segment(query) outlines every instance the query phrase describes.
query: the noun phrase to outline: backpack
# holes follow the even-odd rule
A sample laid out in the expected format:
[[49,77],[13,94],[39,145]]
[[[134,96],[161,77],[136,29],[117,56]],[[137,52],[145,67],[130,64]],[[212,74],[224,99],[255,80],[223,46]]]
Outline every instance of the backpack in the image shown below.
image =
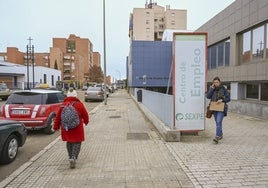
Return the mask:
[[61,114],[61,123],[64,129],[67,131],[71,129],[75,128],[79,125],[80,121],[80,119],[76,109],[73,106],[73,105],[75,102],[72,103],[64,106],[63,107]]

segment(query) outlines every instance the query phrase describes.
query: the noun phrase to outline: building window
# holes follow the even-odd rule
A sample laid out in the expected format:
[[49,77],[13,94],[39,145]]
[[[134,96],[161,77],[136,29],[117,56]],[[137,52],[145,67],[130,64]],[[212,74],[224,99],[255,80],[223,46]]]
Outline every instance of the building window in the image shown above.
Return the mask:
[[224,43],[220,43],[219,45],[218,43],[218,51],[217,55],[218,53],[218,59],[217,57],[218,61],[218,67],[225,65],[224,64]]
[[45,84],[46,82],[47,84],[47,75],[45,73],[43,76],[44,80],[43,78]]
[[263,56],[264,42],[264,26],[260,26],[262,27],[259,27],[253,30],[253,38],[252,42],[253,40],[252,51],[252,55],[253,59],[257,59],[261,58],[262,60]]
[[150,32],[150,28],[146,28],[146,32]]
[[218,67],[227,66],[231,65],[230,64],[230,39],[226,40],[217,44],[213,45],[208,48],[208,69],[214,69]]
[[259,94],[259,89],[258,84],[247,84],[246,87],[246,98],[254,99],[258,99],[259,97],[258,98]]
[[67,43],[66,48],[67,46],[67,52],[71,52],[71,53],[76,51],[75,48],[76,50],[75,41],[68,40]]
[[[248,31],[241,34],[241,45],[242,59],[239,61],[242,63],[246,63],[251,61],[262,60],[265,56],[264,56],[265,54],[268,59],[268,25],[267,23],[257,27],[256,27]],[[265,51],[266,49],[266,53]]]
[[150,12],[146,12],[146,16],[150,16]]
[[216,49],[217,51],[216,46],[213,46],[209,48],[209,68],[211,69],[215,69],[217,67],[216,64]]
[[250,83],[246,84],[246,98],[250,99],[254,99],[264,101],[268,101],[268,83]]
[[243,53],[242,57],[243,55],[242,61],[245,62],[249,62],[250,60],[250,44],[251,32],[249,31],[243,34],[243,48],[242,53]]
[[150,23],[149,20],[146,20],[146,24],[149,24]]
[[175,25],[175,21],[171,21],[171,25]]
[[54,83],[54,75],[51,75],[51,80],[52,86],[56,85]]
[[268,24],[266,24],[266,58],[268,58]]
[[224,53],[225,57],[224,61],[225,59],[225,66],[229,66],[230,64],[230,39],[228,40],[226,40],[224,44],[226,44],[224,46],[225,48]]
[[175,17],[175,13],[171,13],[171,16],[174,17]]
[[262,83],[261,86],[261,100],[264,101],[268,101],[268,83]]

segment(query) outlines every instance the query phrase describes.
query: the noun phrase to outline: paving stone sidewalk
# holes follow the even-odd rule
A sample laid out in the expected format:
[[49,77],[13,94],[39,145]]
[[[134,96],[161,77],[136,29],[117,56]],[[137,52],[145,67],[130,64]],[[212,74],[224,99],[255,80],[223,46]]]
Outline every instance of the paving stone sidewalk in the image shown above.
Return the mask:
[[90,112],[91,120],[90,125],[86,127],[86,142],[82,143],[82,148],[76,169],[70,169],[65,147],[65,143],[58,138],[41,152],[6,179],[0,183],[0,187],[95,187],[105,188],[114,187],[134,187],[162,188],[169,187],[196,187],[200,188],[219,187],[253,187],[264,188],[268,187],[268,121],[260,119],[237,114],[229,113],[223,122],[223,128],[224,138],[217,145],[212,142],[215,132],[215,124],[213,119],[206,119],[205,131],[200,132],[199,135],[183,135],[180,142],[165,142],[138,107],[138,103],[122,89],[110,96],[106,105],[102,104]]
[[195,185],[197,187],[203,187],[207,188],[212,187],[249,187],[268,188],[268,121],[239,114],[229,113],[223,122],[223,139],[217,144],[212,143],[212,139],[215,134],[215,124],[214,119],[207,119],[206,124],[205,131],[201,132],[198,136],[183,136],[180,143],[167,143],[168,148],[174,155],[179,163]]
[[82,149],[75,169],[70,169],[65,144],[60,138],[57,139],[40,153],[6,179],[0,183],[0,187],[28,187],[45,187],[49,188],[54,187],[98,187],[102,188],[117,187],[131,187],[135,188],[140,187],[157,187],[161,188],[170,187],[195,187],[179,164],[157,132],[151,124],[139,109],[134,100],[124,91],[122,90],[115,93],[108,98],[107,105],[101,104],[90,113],[91,122],[86,128],[86,141],[82,143]]

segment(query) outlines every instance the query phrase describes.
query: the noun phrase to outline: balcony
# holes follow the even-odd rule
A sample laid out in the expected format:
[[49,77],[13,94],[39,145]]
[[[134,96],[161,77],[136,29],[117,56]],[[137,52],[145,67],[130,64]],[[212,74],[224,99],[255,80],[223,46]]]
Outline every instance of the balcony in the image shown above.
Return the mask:
[[70,60],[71,58],[71,56],[64,55],[63,59],[66,60]]
[[71,66],[71,62],[64,62],[64,66]]
[[76,51],[77,50],[73,49],[68,48],[67,51],[69,53],[75,53]]

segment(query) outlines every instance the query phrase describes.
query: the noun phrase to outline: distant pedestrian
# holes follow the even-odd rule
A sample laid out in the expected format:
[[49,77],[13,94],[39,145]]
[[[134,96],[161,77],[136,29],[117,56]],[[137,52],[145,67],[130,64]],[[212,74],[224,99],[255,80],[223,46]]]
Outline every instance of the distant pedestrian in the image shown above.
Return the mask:
[[70,96],[77,97],[77,93],[75,89],[72,87],[70,87],[67,94],[68,98]]
[[227,104],[230,100],[230,95],[226,88],[222,85],[219,77],[215,77],[213,80],[213,83],[210,88],[207,94],[207,98],[212,100],[209,101],[212,102],[216,102],[217,104],[224,103],[224,107],[223,111],[212,111],[216,124],[216,135],[214,139],[212,140],[216,143],[223,138],[222,123],[224,116],[227,116],[228,106]]
[[75,168],[76,162],[77,159],[80,152],[82,140],[83,142],[85,139],[84,129],[84,125],[87,125],[89,122],[89,116],[87,111],[84,105],[78,98],[74,97],[66,97],[63,102],[63,106],[64,106],[72,104],[73,106],[76,110],[79,117],[79,122],[78,126],[72,129],[66,129],[63,127],[63,123],[62,119],[61,114],[63,110],[63,107],[58,110],[54,123],[53,130],[57,130],[61,129],[61,136],[63,141],[66,141],[66,145],[69,157],[70,164],[70,168]]

